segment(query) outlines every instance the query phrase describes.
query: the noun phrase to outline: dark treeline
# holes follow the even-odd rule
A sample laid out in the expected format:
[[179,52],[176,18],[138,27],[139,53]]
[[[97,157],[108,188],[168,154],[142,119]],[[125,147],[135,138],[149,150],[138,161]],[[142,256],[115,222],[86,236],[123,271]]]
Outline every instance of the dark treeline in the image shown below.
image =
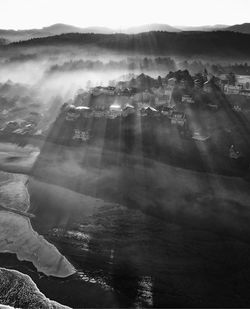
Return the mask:
[[142,52],[146,54],[162,54],[186,56],[197,55],[222,56],[225,60],[225,57],[249,57],[250,49],[250,35],[226,31],[215,31],[213,32],[182,32],[178,33],[162,32],[150,32],[133,35],[119,34],[112,34],[108,35],[102,34],[95,34],[91,33],[85,34],[73,33],[43,38],[38,38],[25,41],[17,42],[8,45],[7,48],[19,46],[32,46],[63,45],[68,44],[82,46],[91,46],[91,45],[115,51],[134,52]]
[[62,64],[58,64],[52,65],[48,71],[49,73],[58,72],[64,72],[82,70],[121,70],[123,69],[131,71],[138,70],[144,71],[157,70],[166,70],[164,71],[176,70],[176,64],[173,58],[167,57],[158,57],[153,59],[145,57],[144,59],[135,59],[131,58],[125,59],[118,61],[110,61],[106,63],[99,60],[95,61],[89,60],[75,60],[67,61]]
[[186,61],[182,61],[177,64],[179,68],[187,70],[194,74],[195,73],[201,72],[205,70],[215,75],[226,74],[228,74],[232,72],[239,75],[250,75],[250,66],[247,62],[243,63],[232,63],[228,64],[214,63],[205,62],[197,60],[195,61],[188,61],[184,60]]

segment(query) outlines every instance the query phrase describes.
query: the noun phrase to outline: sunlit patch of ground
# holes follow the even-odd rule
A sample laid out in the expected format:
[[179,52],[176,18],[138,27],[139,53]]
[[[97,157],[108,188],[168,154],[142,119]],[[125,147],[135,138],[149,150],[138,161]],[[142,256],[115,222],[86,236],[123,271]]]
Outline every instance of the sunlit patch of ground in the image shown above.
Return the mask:
[[29,172],[39,154],[39,149],[35,147],[31,146],[19,147],[17,145],[9,143],[0,143],[0,170],[2,170],[17,173],[21,173],[25,174]]

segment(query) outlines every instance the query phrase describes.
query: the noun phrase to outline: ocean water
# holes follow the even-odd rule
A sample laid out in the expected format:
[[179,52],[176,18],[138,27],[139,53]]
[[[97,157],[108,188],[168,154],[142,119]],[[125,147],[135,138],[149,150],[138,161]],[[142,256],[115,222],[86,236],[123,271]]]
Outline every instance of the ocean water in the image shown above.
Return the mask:
[[[42,278],[37,281],[39,288],[48,297],[62,303],[76,308],[89,307],[229,307],[248,307],[250,303],[249,289],[250,285],[249,277],[250,271],[250,245],[246,237],[242,237],[237,233],[207,225],[191,225],[181,221],[157,217],[148,215],[133,207],[129,208],[73,193],[67,193],[68,198],[62,198],[59,188],[33,180],[30,187],[32,211],[36,214],[36,218],[32,220],[32,226],[50,242],[54,244],[59,250],[73,265],[78,270],[75,275],[66,279]],[[58,287],[64,292],[58,293]],[[50,282],[45,285],[40,282]]]
[[[53,277],[37,271],[32,263],[18,260],[15,254],[0,253],[0,266],[18,270],[30,276],[41,292],[51,299],[74,308],[99,307],[132,307],[136,308],[149,307],[250,307],[249,282],[250,268],[249,218],[249,210],[244,203],[247,193],[241,195],[238,202],[234,202],[227,191],[228,199],[213,199],[208,195],[195,195],[186,196],[186,204],[181,207],[176,215],[168,217],[168,213],[159,208],[159,213],[142,211],[132,204],[125,206],[75,192],[64,187],[51,184],[29,177],[28,191],[30,196],[24,200],[30,202],[29,211],[37,216],[31,220],[32,228],[58,249],[76,269],[76,273],[66,278]],[[6,175],[1,176],[2,185],[6,186]],[[10,197],[9,190],[5,190],[5,196]],[[195,211],[200,215],[194,221]],[[235,194],[239,197],[240,193],[235,189]],[[237,180],[231,181],[235,186]],[[166,198],[166,206],[170,203]],[[212,222],[218,217],[217,223]],[[245,186],[240,182],[241,188]]]

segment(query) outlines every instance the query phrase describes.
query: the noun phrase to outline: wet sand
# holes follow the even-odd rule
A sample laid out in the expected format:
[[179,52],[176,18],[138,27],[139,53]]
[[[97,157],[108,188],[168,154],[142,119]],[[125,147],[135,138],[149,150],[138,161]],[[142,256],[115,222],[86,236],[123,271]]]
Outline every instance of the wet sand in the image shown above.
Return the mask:
[[20,147],[14,144],[10,143],[0,143],[0,170],[12,173],[29,174],[32,167],[40,152],[38,148],[28,145],[24,147]]

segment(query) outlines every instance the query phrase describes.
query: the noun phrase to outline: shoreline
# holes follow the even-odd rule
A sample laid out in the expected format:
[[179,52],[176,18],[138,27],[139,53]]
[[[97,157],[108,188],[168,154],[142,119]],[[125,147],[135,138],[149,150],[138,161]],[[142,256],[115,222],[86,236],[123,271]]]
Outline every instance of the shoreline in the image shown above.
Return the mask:
[[[21,261],[25,260],[33,263],[38,272],[42,272],[46,275],[64,278],[73,274],[77,271],[71,264],[58,250],[54,245],[49,243],[45,238],[34,231],[29,218],[31,216],[28,212],[30,207],[29,193],[27,187],[27,175],[22,176],[8,173],[10,178],[2,183],[0,183],[0,189],[3,205],[5,201],[4,210],[0,210],[0,244],[1,252],[3,253],[7,252],[16,254],[17,258]],[[7,172],[0,172],[1,174]],[[47,260],[48,256],[50,261]]]
[[[70,309],[70,307],[61,304],[55,301],[48,298],[40,291],[38,287],[29,275],[21,273],[20,271],[4,268],[6,267],[0,267],[0,272],[1,276],[0,280],[1,284],[0,289],[5,285],[8,287],[12,295],[14,294],[15,298],[9,298],[9,291],[7,294],[4,290],[1,296],[1,302],[3,302],[5,306],[12,306],[7,308],[13,308],[17,306],[23,307],[25,305],[29,302],[33,304],[35,301],[36,305],[40,307],[42,305],[50,307],[50,306],[60,309],[58,308],[66,309]],[[20,285],[22,282],[22,286],[20,289],[16,289],[16,285],[12,284],[13,280],[20,282]]]

